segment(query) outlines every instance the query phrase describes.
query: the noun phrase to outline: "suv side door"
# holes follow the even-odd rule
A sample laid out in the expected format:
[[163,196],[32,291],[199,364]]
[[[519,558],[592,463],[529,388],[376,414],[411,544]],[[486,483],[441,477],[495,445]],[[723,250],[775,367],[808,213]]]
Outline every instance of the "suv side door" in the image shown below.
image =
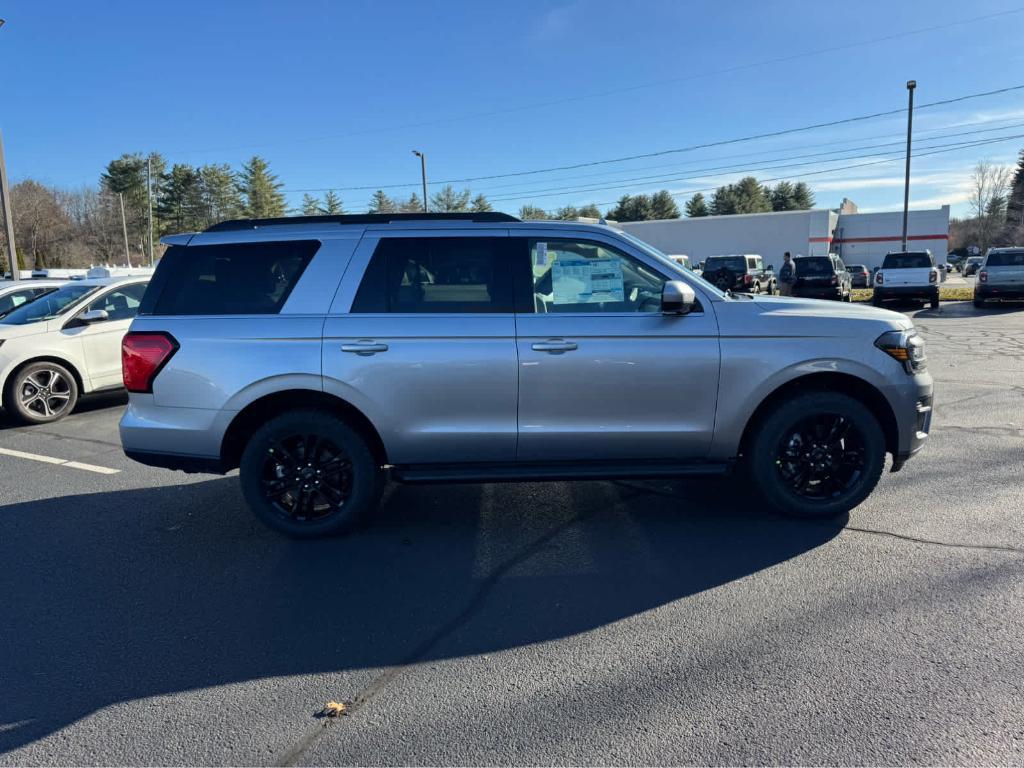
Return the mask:
[[118,286],[112,290],[106,290],[90,302],[83,311],[102,310],[108,312],[108,320],[83,325],[76,317],[64,326],[62,334],[74,334],[80,339],[86,368],[85,374],[90,379],[93,389],[115,388],[122,385],[121,342],[137,312],[146,289],[146,283],[142,282]]
[[324,327],[322,352],[324,388],[363,410],[381,434],[392,464],[429,464],[514,461],[516,441],[517,376],[512,266],[507,229],[391,231],[368,231],[356,249]]
[[519,359],[518,461],[700,459],[707,457],[713,436],[720,369],[718,326],[710,298],[691,282],[701,305],[687,316],[664,316],[660,311],[661,288],[666,280],[683,278],[647,255],[615,238],[591,232],[577,234],[537,230],[521,238],[517,229],[512,238],[530,263],[516,316]]

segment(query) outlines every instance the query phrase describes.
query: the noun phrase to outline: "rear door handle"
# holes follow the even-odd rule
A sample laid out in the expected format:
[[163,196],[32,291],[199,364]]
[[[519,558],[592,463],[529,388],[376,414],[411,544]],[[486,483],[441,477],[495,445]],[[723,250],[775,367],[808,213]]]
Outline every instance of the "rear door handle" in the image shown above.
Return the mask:
[[381,343],[375,343],[371,341],[362,341],[354,343],[341,345],[341,351],[345,352],[358,354],[362,356],[367,356],[382,352],[386,352],[389,348],[387,344]]
[[532,349],[536,351],[540,351],[552,353],[559,353],[576,350],[579,346],[574,342],[557,339],[549,339],[548,341],[542,342],[537,342],[532,344]]

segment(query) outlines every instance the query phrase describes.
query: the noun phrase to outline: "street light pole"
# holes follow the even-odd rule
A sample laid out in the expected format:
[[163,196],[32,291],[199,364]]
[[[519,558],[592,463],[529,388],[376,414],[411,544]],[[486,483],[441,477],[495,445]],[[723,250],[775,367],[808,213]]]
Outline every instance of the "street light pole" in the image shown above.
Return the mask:
[[11,270],[11,278],[16,281],[20,279],[15,239],[13,216],[10,193],[8,183],[3,146],[2,132],[0,132],[0,205],[3,209],[4,219],[4,226],[8,250],[8,259]]
[[902,232],[902,251],[907,252],[908,232],[908,218],[911,152],[912,140],[912,128],[913,106],[914,91],[916,87],[916,81],[910,80],[906,85],[908,92],[908,107],[907,140],[905,174],[905,183]]
[[421,172],[423,201],[423,211],[424,213],[428,212],[427,187],[427,181],[425,165],[425,153],[421,152],[417,150],[413,150],[413,154],[419,157],[421,161]]

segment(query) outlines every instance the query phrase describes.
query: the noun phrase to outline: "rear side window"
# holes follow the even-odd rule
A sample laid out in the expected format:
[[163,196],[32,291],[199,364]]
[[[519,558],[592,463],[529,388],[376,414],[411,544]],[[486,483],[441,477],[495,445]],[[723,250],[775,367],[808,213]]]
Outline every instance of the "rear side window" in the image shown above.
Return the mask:
[[511,313],[513,308],[512,264],[514,257],[510,238],[439,237],[435,238],[382,238],[372,257],[352,306],[352,313]]
[[932,257],[927,253],[903,253],[887,254],[882,265],[882,269],[889,269],[930,268],[932,265]]
[[988,255],[987,264],[988,267],[1020,266],[1024,267],[1024,250],[1019,251],[1003,252],[996,252]]
[[320,246],[319,240],[266,242],[200,246],[171,246],[162,258],[140,308],[140,314],[171,315],[230,315],[275,314],[281,310],[306,267]]

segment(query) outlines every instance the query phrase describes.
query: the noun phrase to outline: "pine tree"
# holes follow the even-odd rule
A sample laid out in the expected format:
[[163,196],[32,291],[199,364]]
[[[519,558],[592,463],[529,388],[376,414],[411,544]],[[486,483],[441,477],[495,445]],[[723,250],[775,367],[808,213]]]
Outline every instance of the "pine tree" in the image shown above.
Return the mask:
[[794,185],[794,198],[797,210],[808,210],[814,207],[815,202],[814,195],[809,186],[804,182],[799,182]]
[[708,216],[710,213],[704,196],[701,192],[696,192],[685,205],[685,211],[687,216],[692,218]]
[[324,197],[321,210],[324,215],[341,215],[345,213],[343,206],[343,202],[333,190],[328,190]]
[[549,218],[547,212],[542,208],[530,204],[526,204],[521,207],[519,211],[519,218],[522,220],[545,220]]
[[602,214],[596,204],[591,203],[581,207],[578,211],[578,217],[600,219]]
[[623,195],[612,210],[608,212],[607,217],[616,221],[627,222],[648,220],[652,218],[652,211],[651,198],[642,194],[633,196],[629,195]]
[[737,201],[734,185],[725,185],[716,189],[712,196],[710,207],[710,213],[715,216],[726,215],[731,215],[737,213]]
[[369,206],[369,213],[393,213],[397,211],[398,207],[392,198],[390,198],[383,190],[379,189],[372,196]]
[[412,192],[408,199],[400,204],[399,208],[400,212],[411,213],[420,213],[424,212],[423,202],[421,201],[416,192]]
[[276,175],[270,173],[267,161],[258,156],[254,156],[243,167],[238,183],[238,189],[244,200],[244,213],[247,217],[254,218],[281,217],[285,215],[286,207],[285,195],[280,191],[284,185],[277,181]]
[[242,201],[237,188],[235,175],[227,164],[208,164],[199,168],[199,172],[202,200],[202,229],[221,221],[240,217],[242,213]]
[[308,193],[304,193],[300,209],[301,215],[306,216],[316,216],[322,214],[320,200]]
[[474,197],[470,206],[470,210],[473,212],[490,212],[494,210],[484,194],[481,193]]
[[794,185],[786,181],[780,181],[771,191],[770,196],[771,206],[773,211],[789,211],[798,209],[795,192]]
[[579,215],[579,210],[572,206],[565,206],[556,210],[552,218],[559,220],[568,221],[575,220]]
[[672,219],[680,218],[680,211],[674,199],[668,190],[661,190],[652,196],[650,202],[650,218],[655,220]]
[[[148,212],[149,204],[146,181],[147,165],[147,157],[139,153],[122,155],[108,164],[100,179],[100,188],[102,192],[112,195],[116,200],[118,194],[124,195],[125,217],[130,242],[142,249],[148,237]],[[152,153],[148,156],[151,164],[151,187],[155,209],[163,193],[163,180],[166,174],[166,160],[158,153]],[[159,214],[154,210],[154,228],[157,233],[165,230],[160,225]]]
[[1024,148],[1020,152],[1017,166],[1012,177],[1006,213],[1007,223],[1016,226],[1024,227]]
[[768,190],[751,175],[742,179],[735,185],[737,206],[737,213],[753,213],[770,211],[771,207]]
[[168,173],[163,176],[163,187],[161,196],[156,209],[164,232],[186,232],[201,229],[205,223],[203,193],[199,171],[186,164],[175,164]]
[[470,189],[465,189],[461,192],[456,192],[453,186],[449,184],[444,187],[438,192],[431,196],[431,210],[439,212],[462,212],[468,209],[470,197]]

